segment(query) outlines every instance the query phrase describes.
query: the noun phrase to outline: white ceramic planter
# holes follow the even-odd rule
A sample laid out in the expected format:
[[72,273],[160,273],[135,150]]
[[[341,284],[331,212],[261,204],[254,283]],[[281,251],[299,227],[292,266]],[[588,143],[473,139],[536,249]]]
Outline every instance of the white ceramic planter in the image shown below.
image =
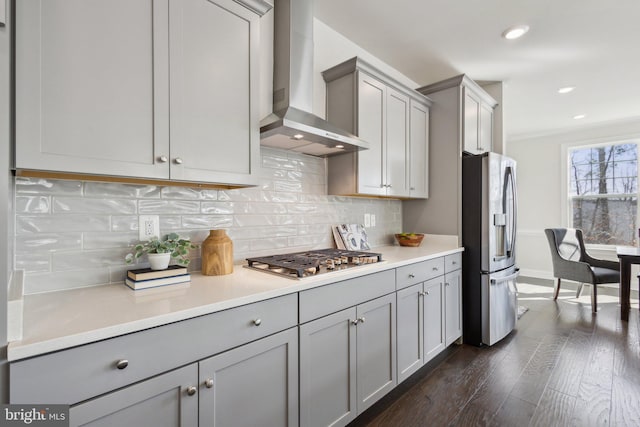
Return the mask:
[[163,270],[167,268],[169,264],[170,260],[170,253],[150,253],[146,255],[148,255],[148,259],[150,263],[150,268],[153,270]]

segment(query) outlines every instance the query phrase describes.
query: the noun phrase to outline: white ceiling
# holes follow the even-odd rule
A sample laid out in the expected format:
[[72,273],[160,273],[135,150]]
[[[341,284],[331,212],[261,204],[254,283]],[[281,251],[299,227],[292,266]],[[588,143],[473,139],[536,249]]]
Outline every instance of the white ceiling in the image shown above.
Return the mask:
[[[323,0],[315,0],[315,17],[422,86],[463,73],[475,80],[500,81],[505,82],[503,103],[506,138],[511,139],[632,118],[640,119],[640,0]],[[530,25],[530,31],[519,40],[505,40],[500,36],[505,29],[516,24]],[[559,95],[557,89],[564,86],[577,86],[571,94]],[[581,121],[572,118],[579,114],[587,115]]]

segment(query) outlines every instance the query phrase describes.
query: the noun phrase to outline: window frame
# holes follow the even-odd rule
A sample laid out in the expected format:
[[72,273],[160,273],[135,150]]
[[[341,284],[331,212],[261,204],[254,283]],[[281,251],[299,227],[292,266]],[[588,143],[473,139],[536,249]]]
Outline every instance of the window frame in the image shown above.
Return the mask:
[[[569,154],[571,150],[596,148],[606,146],[626,144],[636,144],[636,165],[638,178],[637,193],[632,193],[618,194],[614,193],[603,195],[598,194],[583,196],[586,198],[612,198],[629,196],[636,197],[638,208],[640,208],[640,136],[627,136],[629,137],[615,138],[606,137],[585,141],[578,141],[571,143],[566,143],[561,145],[561,166],[562,186],[560,195],[561,199],[561,208],[562,222],[565,227],[572,227],[572,218],[573,214],[571,204],[574,197],[569,194],[571,177],[569,175],[571,158]],[[600,250],[604,252],[615,251],[617,245],[594,244],[589,243],[585,245],[591,249]],[[640,228],[640,209],[636,209],[636,225]]]

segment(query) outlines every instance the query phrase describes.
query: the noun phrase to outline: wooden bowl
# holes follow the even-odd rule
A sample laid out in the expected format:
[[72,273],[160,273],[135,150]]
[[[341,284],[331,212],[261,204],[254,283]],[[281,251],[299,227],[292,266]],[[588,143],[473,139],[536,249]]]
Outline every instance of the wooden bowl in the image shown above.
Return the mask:
[[424,237],[424,234],[412,233],[402,233],[400,234],[395,234],[395,238],[397,242],[398,242],[400,246],[415,247],[419,247]]

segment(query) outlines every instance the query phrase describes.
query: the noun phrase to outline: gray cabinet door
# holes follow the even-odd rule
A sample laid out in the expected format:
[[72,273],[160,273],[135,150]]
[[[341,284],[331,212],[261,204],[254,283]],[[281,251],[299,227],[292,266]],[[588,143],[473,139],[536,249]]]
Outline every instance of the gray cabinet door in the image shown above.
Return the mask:
[[396,370],[396,294],[390,294],[357,306],[357,317],[359,321],[357,328],[357,379],[358,413],[362,412],[395,387],[397,383]]
[[423,300],[424,308],[424,322],[423,326],[424,334],[424,361],[425,363],[433,358],[445,348],[445,343],[444,282],[444,276],[441,276],[424,283],[424,296]]
[[199,425],[216,427],[293,426],[298,426],[298,331],[296,327],[245,345],[199,362]]
[[385,158],[385,166],[383,174],[388,196],[409,196],[408,175],[408,169],[407,165],[409,145],[408,143],[409,131],[409,97],[387,86],[386,109],[386,132],[385,145],[383,153]]
[[397,369],[398,383],[402,382],[421,367],[424,359],[423,328],[423,308],[422,295],[423,285],[420,283],[401,290],[397,292]]
[[479,120],[480,108],[480,100],[469,88],[463,87],[464,97],[464,107],[462,112],[463,116],[463,150],[472,154],[478,154],[482,152],[479,148],[479,134],[480,124]]
[[170,50],[170,95],[171,179],[180,180],[251,184],[255,178],[254,174],[259,166],[259,112],[256,98],[259,79],[258,66],[259,16],[232,0],[182,0],[170,2],[169,38]]
[[461,296],[461,269],[445,274],[445,338],[446,336],[445,343],[447,347],[462,335]]
[[356,323],[356,308],[352,307],[305,324],[300,326],[300,426],[344,426],[354,419],[357,413],[356,396]]
[[494,109],[492,106],[481,102],[479,112],[480,117],[479,120],[480,125],[478,150],[481,152],[491,151],[493,144],[493,127]]
[[374,78],[359,71],[358,76],[358,109],[357,136],[370,143],[370,149],[358,151],[358,193],[372,195],[386,195],[385,178],[384,157],[386,125],[385,103],[386,97],[386,85]]
[[70,426],[110,427],[115,426],[193,427],[197,427],[198,423],[198,397],[197,393],[198,367],[195,363],[185,367],[163,374],[75,406],[70,408]]
[[408,164],[409,170],[409,195],[413,198],[428,198],[429,194],[429,141],[428,137],[429,131],[429,107],[411,99],[410,106],[410,119],[409,152]]
[[168,178],[168,163],[156,162],[159,156],[168,154],[168,88],[166,84],[153,84],[167,78],[168,47],[167,42],[168,0],[136,1],[120,0],[20,0],[16,5],[16,167],[26,169],[162,178]]

